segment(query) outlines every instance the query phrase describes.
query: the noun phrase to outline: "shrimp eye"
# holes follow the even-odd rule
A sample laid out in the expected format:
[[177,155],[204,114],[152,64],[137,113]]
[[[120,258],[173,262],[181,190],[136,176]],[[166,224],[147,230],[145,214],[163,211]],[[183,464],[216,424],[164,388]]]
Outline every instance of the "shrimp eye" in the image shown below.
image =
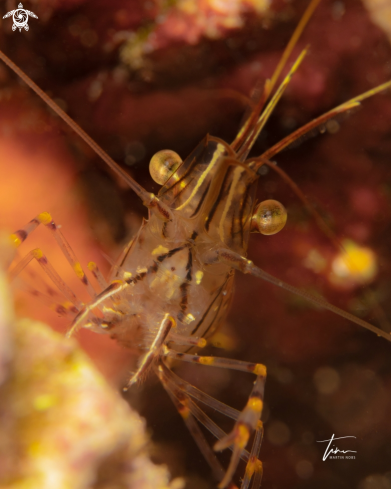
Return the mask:
[[162,150],[154,154],[150,161],[149,168],[150,174],[154,181],[160,185],[164,185],[167,181],[173,174],[178,168],[182,162],[182,160],[179,155],[175,152],[170,150]]
[[258,204],[255,209],[251,222],[251,232],[258,232],[265,235],[272,235],[277,233],[282,230],[286,223],[287,219],[287,212],[284,206],[279,202],[275,200],[267,200]]

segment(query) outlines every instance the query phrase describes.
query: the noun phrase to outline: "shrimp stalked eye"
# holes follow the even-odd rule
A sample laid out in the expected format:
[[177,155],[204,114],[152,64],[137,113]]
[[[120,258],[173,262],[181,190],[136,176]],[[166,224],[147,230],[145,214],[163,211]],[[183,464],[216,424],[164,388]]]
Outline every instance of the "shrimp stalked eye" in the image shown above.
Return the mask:
[[162,150],[154,154],[150,161],[149,168],[150,174],[154,181],[160,185],[164,185],[167,181],[173,174],[178,168],[182,162],[181,157],[175,152],[171,150]]
[[279,202],[275,200],[266,200],[257,205],[253,214],[251,222],[251,232],[258,232],[265,235],[272,235],[277,233],[282,230],[286,223],[287,219],[287,212],[284,206]]

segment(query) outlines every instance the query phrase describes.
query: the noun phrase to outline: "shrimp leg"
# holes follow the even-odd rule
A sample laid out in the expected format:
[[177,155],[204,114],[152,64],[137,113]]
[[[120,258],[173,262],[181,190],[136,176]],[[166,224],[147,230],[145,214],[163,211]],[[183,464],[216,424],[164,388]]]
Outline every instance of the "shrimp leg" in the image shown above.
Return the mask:
[[69,301],[75,306],[77,313],[83,305],[83,303],[77,299],[76,295],[62,279],[43,253],[40,248],[35,249],[30,251],[8,274],[10,282],[34,259],[36,260],[51,280],[65,297]]
[[231,432],[224,436],[215,444],[214,449],[218,451],[232,447],[233,454],[231,458],[230,463],[223,479],[219,484],[219,488],[222,489],[228,486],[232,478],[251,435],[254,430],[256,431],[255,442],[246,470],[248,484],[254,472],[261,472],[261,467],[257,462],[262,438],[260,434],[262,430],[262,425],[260,419],[263,407],[264,388],[266,376],[266,368],[264,365],[230,359],[207,356],[201,356],[181,353],[165,348],[162,353],[166,357],[198,364],[236,370],[253,373],[256,377],[253,388],[246,405],[239,415]]
[[310,294],[282,281],[258,267],[250,260],[226,248],[222,247],[209,252],[204,263],[224,263],[243,273],[252,275],[297,295],[303,298],[316,306],[324,308],[358,325],[363,327],[384,338],[391,342],[391,335],[388,333],[357,317],[350,313],[331,304],[321,297],[317,297]]
[[[89,281],[81,265],[68,242],[58,227],[53,220],[51,215],[47,212],[41,212],[24,227],[16,231],[11,236],[11,240],[15,247],[19,247],[38,226],[42,224],[50,231],[56,240],[58,245],[77,276],[86,288],[89,294],[92,298],[96,298],[96,293]],[[69,300],[68,294],[64,293],[65,285],[62,280],[54,279],[54,275],[52,273],[51,279]],[[14,276],[21,271],[25,267],[17,266],[15,269]],[[39,263],[43,266],[43,258]],[[31,260],[34,257],[38,259],[37,256],[31,256]],[[44,268],[45,272],[48,273],[48,270]],[[61,281],[63,285],[60,286]]]
[[[258,377],[247,405],[242,412],[233,409],[199,390],[174,374],[162,361],[157,369],[157,374],[164,387],[170,395],[192,434],[194,427],[189,425],[188,420],[195,418],[218,439],[214,449],[220,450],[229,447],[233,452],[230,465],[218,487],[227,487],[230,482],[233,473],[240,459],[247,461],[245,476],[241,485],[241,489],[247,489],[254,475],[252,487],[259,488],[262,476],[262,464],[258,457],[263,436],[263,427],[262,422],[258,420],[255,427],[255,436],[250,454],[244,447],[240,449],[235,442],[236,433],[250,428],[248,422],[253,409],[248,406],[255,403],[254,398],[261,402],[256,396],[256,390],[260,390],[263,396],[263,388],[259,389],[258,381],[263,386],[264,379]],[[228,435],[191,400],[190,396],[229,417],[233,418],[236,422],[233,431]],[[207,449],[202,451],[213,470],[215,465],[215,456],[207,444]],[[198,435],[194,437],[199,445],[201,441]],[[206,442],[201,432],[202,441]],[[214,470],[215,474],[221,476]]]
[[221,480],[224,476],[224,470],[217,459],[215,454],[209,445],[196,421],[198,412],[204,414],[198,407],[199,411],[195,409],[196,405],[190,400],[189,396],[184,393],[178,385],[177,385],[168,377],[167,372],[172,373],[161,361],[156,370],[157,375],[162,384],[178,411],[208,464],[212,470],[214,476],[217,480]]

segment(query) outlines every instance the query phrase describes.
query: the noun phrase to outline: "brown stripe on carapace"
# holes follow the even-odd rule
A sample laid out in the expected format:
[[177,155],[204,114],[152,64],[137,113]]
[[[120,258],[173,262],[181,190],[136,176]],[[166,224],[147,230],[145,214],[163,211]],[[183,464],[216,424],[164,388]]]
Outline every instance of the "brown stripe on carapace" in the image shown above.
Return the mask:
[[[230,277],[230,273],[228,273],[226,279],[224,283],[218,290],[213,300],[208,308],[205,312],[198,324],[195,327],[190,334],[190,335],[194,335],[200,327],[213,306],[217,299],[220,295],[228,281]],[[212,320],[209,326],[203,334],[204,338],[209,330],[212,326],[214,322],[214,320]],[[220,306],[217,310],[215,317],[216,318],[220,310]]]
[[187,279],[190,283],[192,279],[192,272],[193,256],[192,251],[193,250],[189,249],[188,261],[186,267],[187,272],[186,279],[186,281]]
[[230,235],[231,239],[234,239],[235,235],[235,208],[234,208],[232,213],[231,224]]
[[[191,171],[193,167],[197,160],[197,157],[195,156],[192,161],[189,165],[184,175],[178,180],[170,187],[165,190],[162,194],[164,194],[168,192],[169,191],[174,191],[175,188],[179,185],[181,185],[181,183],[188,175]],[[181,194],[180,193],[180,191],[179,191],[177,195]],[[192,178],[191,182],[193,180]]]
[[157,261],[161,263],[162,262],[166,259],[168,254],[166,253],[162,255],[160,255],[157,257]]
[[209,182],[202,196],[199,200],[199,202],[195,210],[191,215],[190,218],[196,216],[200,209],[206,197],[210,187],[211,183],[212,182]]
[[178,252],[184,249],[187,246],[180,246],[182,247],[178,247],[171,250],[167,253],[167,257],[171,257]]
[[137,274],[134,278],[129,278],[124,281],[128,284],[132,284],[131,283],[135,284],[140,281],[142,281],[145,276],[150,273],[156,273],[158,269],[158,263],[154,262],[153,265],[150,266],[146,272],[142,272]]
[[186,281],[187,279],[190,283],[192,279],[192,269],[190,268],[187,273],[186,276]]
[[[188,170],[180,179],[175,182],[175,184],[164,192],[165,194],[168,190],[173,191],[179,184],[180,186],[183,181],[188,175],[189,169]],[[181,188],[175,196],[175,198],[182,193],[182,189],[183,191],[194,179],[193,177],[188,183],[185,188]],[[196,160],[196,158],[194,158],[191,165],[193,165]]]
[[189,249],[188,261],[186,267],[187,273],[185,281],[180,285],[180,289],[182,294],[182,298],[180,304],[180,306],[183,312],[187,311],[188,301],[188,289],[192,280],[192,268],[193,258],[192,251],[193,250]]
[[180,306],[183,312],[185,312],[187,309],[188,303],[188,299],[187,290],[189,286],[189,283],[185,282],[184,282],[180,285],[180,289],[182,293],[182,298],[180,302]]
[[49,262],[48,261],[45,255],[43,255],[39,258],[37,258],[37,261],[41,264],[45,265]]
[[148,273],[156,273],[158,269],[158,263],[154,262],[155,263],[148,268]]
[[193,231],[193,232],[190,239],[193,240],[195,240],[197,238],[198,234],[198,233],[197,231]]
[[69,310],[73,313],[77,314],[79,311],[76,307],[77,306],[73,306],[73,305],[69,307]]
[[14,234],[19,238],[21,242],[25,241],[28,235],[26,231],[22,230],[17,230]]
[[241,244],[243,248],[245,246],[244,239],[244,224],[243,220],[244,216],[243,216],[247,201],[249,197],[250,191],[250,187],[252,187],[252,184],[247,186],[246,191],[242,200],[242,201],[239,213],[240,232],[241,234]]
[[[191,178],[187,184],[179,190],[179,192],[175,195],[175,199],[178,199],[182,193],[186,190],[189,185],[193,182],[194,178]],[[177,181],[179,182],[176,183],[180,183],[185,177],[184,177]]]
[[184,249],[186,247],[184,246],[180,246],[182,247],[175,248],[164,254],[157,257],[157,261],[161,263],[163,261],[167,258],[171,257],[176,253]]
[[[225,175],[218,195],[206,219],[205,228],[207,232],[209,230],[210,222],[211,222],[219,204],[224,193],[227,180],[232,169],[233,168],[229,167]],[[226,191],[229,191],[229,187],[228,190]]]
[[[216,313],[213,319],[210,323],[206,330],[203,333],[202,337],[205,338],[209,332],[210,330],[214,325],[215,321],[218,316],[220,312],[220,307],[221,309],[222,302],[221,302],[218,307],[216,311]],[[196,332],[198,328],[195,328],[195,330]],[[199,325],[201,324],[200,322]],[[193,334],[192,332],[191,334]]]
[[167,222],[163,222],[162,227],[162,236],[166,238],[167,237],[166,233],[167,227]]
[[85,274],[84,274],[82,278],[81,279],[82,283],[87,286],[89,283],[87,278]]

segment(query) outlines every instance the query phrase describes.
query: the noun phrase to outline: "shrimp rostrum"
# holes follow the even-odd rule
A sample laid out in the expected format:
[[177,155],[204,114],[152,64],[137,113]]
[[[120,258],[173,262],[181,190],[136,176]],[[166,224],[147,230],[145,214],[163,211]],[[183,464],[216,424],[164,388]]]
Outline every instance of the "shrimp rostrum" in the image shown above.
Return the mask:
[[[274,88],[297,39],[317,2],[312,0],[271,80],[267,80],[262,94],[231,144],[207,135],[184,161],[173,151],[160,151],[151,159],[150,172],[155,181],[162,186],[157,196],[148,192],[123,170],[41,90],[1,52],[0,57],[10,67],[73,128],[136,193],[149,210],[149,216],[114,266],[107,281],[92,261],[88,266],[97,284],[93,287],[67,241],[49,213],[43,212],[11,236],[15,246],[19,246],[41,224],[48,228],[90,295],[90,302],[84,303],[69,289],[40,249],[31,250],[10,272],[11,279],[19,274],[32,260],[36,260],[54,283],[72,304],[70,311],[74,316],[69,335],[81,327],[108,334],[122,344],[138,351],[138,366],[128,382],[128,387],[143,379],[152,369],[156,373],[184,420],[222,488],[229,486],[241,458],[247,464],[241,485],[242,489],[261,486],[262,464],[259,458],[263,429],[261,419],[267,367],[261,364],[193,354],[192,349],[206,347],[208,339],[222,323],[231,299],[235,271],[253,275],[300,296],[390,340],[389,334],[318,297],[314,297],[266,273],[246,257],[250,233],[274,234],[284,227],[287,213],[281,204],[270,200],[256,204],[255,197],[258,178],[264,165],[278,171],[307,206],[306,200],[288,176],[270,161],[273,157],[299,138],[323,124],[328,120],[359,105],[361,101],[391,87],[390,81],[343,104],[302,127],[259,156],[249,157],[250,151],[289,82],[305,56],[306,50],[302,52],[278,88]],[[180,378],[172,371],[169,359],[247,372],[256,377],[245,408],[240,412],[211,397]],[[223,469],[203,434],[198,422],[218,438],[213,450],[230,448],[233,452],[227,470]],[[199,404],[212,408],[235,421],[232,430],[226,434],[203,410]],[[321,221],[314,210],[315,219]]]

